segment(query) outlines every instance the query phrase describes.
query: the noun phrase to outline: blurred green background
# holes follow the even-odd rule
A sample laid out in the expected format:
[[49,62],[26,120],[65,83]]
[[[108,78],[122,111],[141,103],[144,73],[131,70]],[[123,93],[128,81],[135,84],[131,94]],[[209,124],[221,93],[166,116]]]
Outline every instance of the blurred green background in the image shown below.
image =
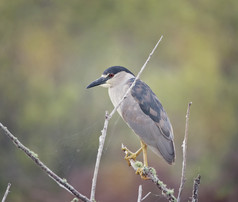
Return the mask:
[[[27,146],[39,155],[40,159],[59,175],[65,178],[80,191],[89,197],[91,182],[98,146],[98,138],[103,127],[105,110],[112,110],[113,108],[105,89],[97,88],[86,90],[87,85],[102,74],[107,67],[115,65],[125,66],[137,74],[161,35],[165,36],[149,63],[141,78],[150,86],[160,99],[170,118],[174,129],[177,160],[175,166],[170,166],[151,152],[149,152],[149,164],[157,169],[160,178],[177,192],[180,182],[182,158],[181,146],[184,134],[186,108],[189,101],[193,102],[191,110],[188,145],[187,180],[182,198],[185,202],[191,196],[193,179],[200,173],[202,177],[202,183],[199,192],[200,201],[238,201],[238,134],[237,129],[238,111],[238,1],[229,0],[225,1],[158,1],[154,0],[142,1],[129,0],[113,1],[109,0],[95,1],[83,1],[75,0],[65,1],[39,0],[35,1],[18,0],[16,1],[1,1],[0,8],[0,121]],[[116,113],[110,123],[100,169],[96,197],[98,201],[136,201],[139,183],[143,185],[143,195],[152,192],[145,201],[164,201],[160,191],[150,182],[141,180],[123,159],[124,155],[120,148],[122,142],[132,150],[139,148],[139,140]],[[4,194],[8,181],[13,185],[7,201],[44,201],[48,202],[69,201],[73,198],[68,192],[61,188],[39,169],[35,164],[13,145],[11,141],[0,131],[0,199]]]

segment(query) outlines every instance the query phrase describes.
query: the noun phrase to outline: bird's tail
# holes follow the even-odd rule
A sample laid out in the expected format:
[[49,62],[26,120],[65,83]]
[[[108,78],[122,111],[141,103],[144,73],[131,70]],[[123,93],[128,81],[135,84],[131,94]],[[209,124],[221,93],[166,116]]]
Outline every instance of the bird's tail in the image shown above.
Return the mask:
[[151,147],[152,151],[158,155],[163,157],[163,158],[167,163],[172,164],[175,162],[175,149],[173,140],[169,140],[163,136],[161,135],[159,139],[160,139],[157,144],[157,148]]

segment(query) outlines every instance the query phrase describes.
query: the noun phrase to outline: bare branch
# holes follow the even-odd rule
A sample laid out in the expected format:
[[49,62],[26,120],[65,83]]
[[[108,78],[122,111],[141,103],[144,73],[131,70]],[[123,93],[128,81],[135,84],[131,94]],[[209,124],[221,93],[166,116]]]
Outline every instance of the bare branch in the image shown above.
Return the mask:
[[142,201],[146,199],[151,193],[152,192],[148,192],[141,200]]
[[[174,190],[172,189],[167,188],[167,185],[162,182],[158,177],[154,168],[150,167],[145,167],[142,162],[138,161],[134,161],[133,159],[129,159],[131,165],[134,170],[137,171],[138,168],[142,168],[143,170],[143,176],[151,180],[157,187],[158,188],[162,191],[162,195],[167,199],[172,202],[176,202],[177,200],[175,196],[174,195]],[[126,156],[128,151],[126,148],[122,143],[122,150],[125,152]]]
[[107,110],[106,112],[104,126],[102,132],[101,130],[102,135],[99,138],[99,144],[97,156],[94,172],[93,178],[92,181],[91,194],[90,199],[91,201],[95,201],[95,197],[96,187],[98,173],[101,159],[103,149],[105,140],[107,133],[107,129],[109,121],[109,118]]
[[86,202],[90,202],[90,200],[85,196],[78,192],[73,186],[68,183],[67,183],[66,179],[63,179],[61,178],[48,168],[38,157],[38,155],[22,144],[7,128],[8,127],[3,126],[1,122],[0,124],[0,127],[4,132],[12,141],[15,145],[15,146],[21,150],[29,157],[50,177],[60,186],[65,189],[73,195],[79,199]]
[[196,179],[195,177],[193,188],[192,202],[198,202],[198,191],[200,183],[201,177],[199,174]]
[[2,199],[2,202],[5,202],[8,195],[10,191],[9,192],[11,185],[9,182],[8,185],[4,195]]
[[137,202],[141,202],[142,200],[142,185],[139,185],[138,193],[138,197]]
[[188,132],[189,120],[190,108],[192,104],[192,102],[189,102],[186,115],[185,133],[185,134],[182,146],[183,150],[183,156],[182,171],[181,180],[178,194],[177,201],[180,202],[180,199],[184,185],[186,180],[185,176],[186,168],[187,152],[187,146]]
[[101,132],[102,134],[99,138],[99,145],[97,157],[95,166],[94,173],[92,181],[91,193],[90,200],[93,201],[95,200],[95,196],[97,180],[98,173],[101,159],[103,149],[107,133],[107,130],[109,121],[118,108],[127,96],[128,94],[134,86],[136,82],[139,78],[145,68],[151,57],[161,41],[163,37],[162,35],[159,40],[149,55],[146,61],[139,72],[134,81],[123,97],[120,101],[117,106],[115,106],[111,113],[108,115],[107,111],[103,129]]

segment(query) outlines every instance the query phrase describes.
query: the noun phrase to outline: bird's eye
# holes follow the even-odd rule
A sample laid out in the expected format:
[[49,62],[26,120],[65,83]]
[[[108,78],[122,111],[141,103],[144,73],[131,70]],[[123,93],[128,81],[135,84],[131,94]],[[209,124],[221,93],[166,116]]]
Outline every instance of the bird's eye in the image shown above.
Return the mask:
[[109,73],[108,77],[111,78],[115,75],[113,73]]

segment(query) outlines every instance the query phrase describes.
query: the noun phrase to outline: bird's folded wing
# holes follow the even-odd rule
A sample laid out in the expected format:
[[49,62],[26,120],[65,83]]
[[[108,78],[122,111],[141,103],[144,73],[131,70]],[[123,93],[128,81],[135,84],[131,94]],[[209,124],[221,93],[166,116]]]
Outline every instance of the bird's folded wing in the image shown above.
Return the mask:
[[[156,96],[152,91],[149,86],[140,80],[137,80],[135,86],[131,89],[131,94],[135,100],[139,105],[142,111],[152,119],[155,123],[164,137],[170,140],[173,140],[173,132],[171,124],[169,119],[162,105]],[[133,83],[133,78],[129,82]]]

